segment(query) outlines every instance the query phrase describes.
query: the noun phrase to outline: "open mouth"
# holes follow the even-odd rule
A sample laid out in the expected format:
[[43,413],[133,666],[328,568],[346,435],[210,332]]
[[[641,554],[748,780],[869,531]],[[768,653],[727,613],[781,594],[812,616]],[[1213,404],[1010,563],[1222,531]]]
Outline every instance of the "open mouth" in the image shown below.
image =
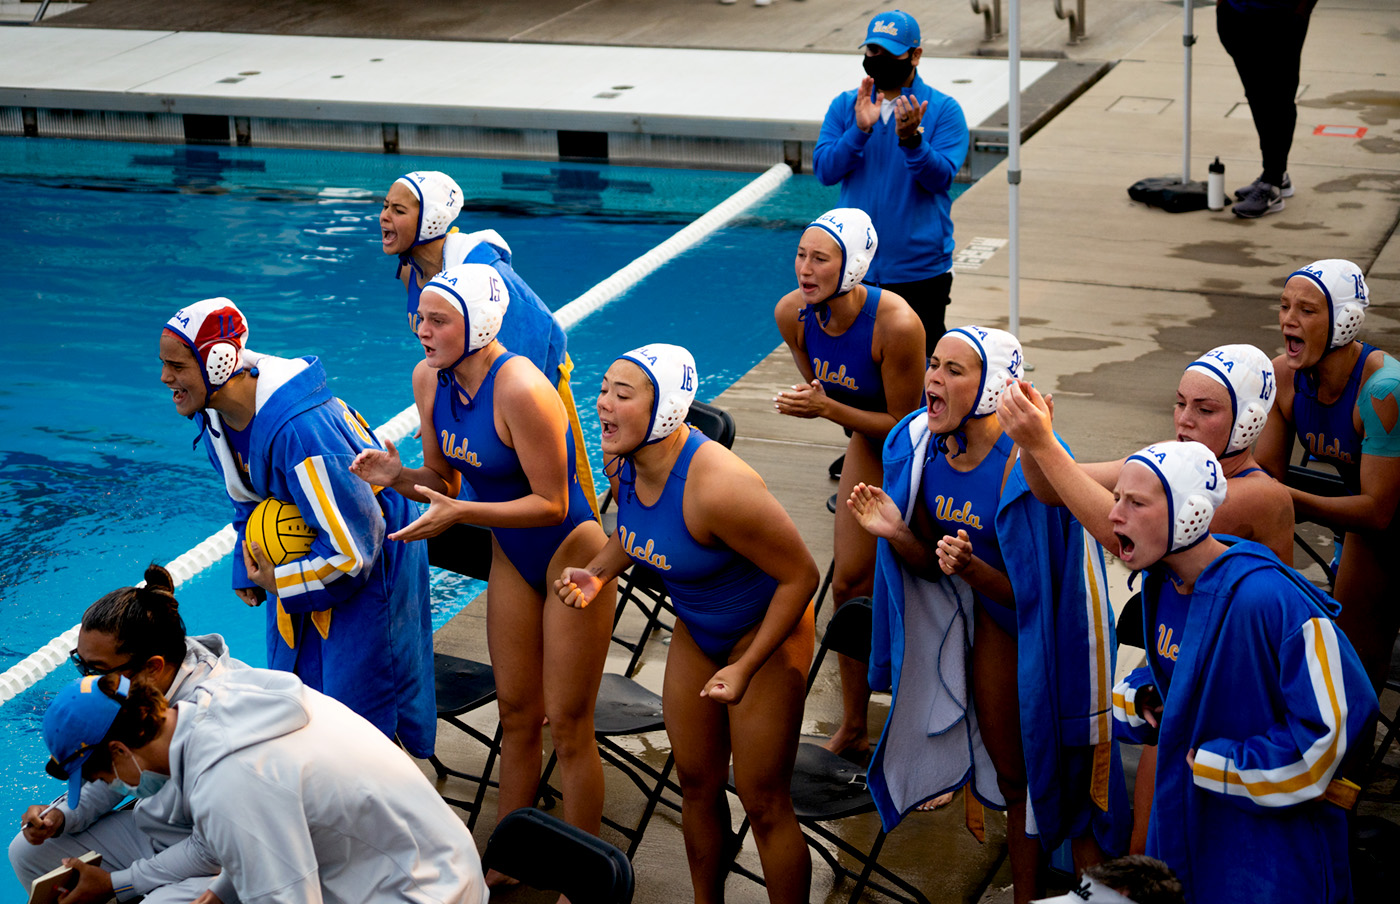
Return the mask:
[[926,398],[927,410],[930,417],[936,418],[941,416],[947,411],[947,403],[943,398],[934,393],[927,393]]
[[1114,536],[1118,541],[1120,549],[1120,553],[1119,558],[1126,563],[1131,561],[1135,547],[1135,543],[1130,538],[1123,534],[1115,532]]
[[612,439],[618,432],[618,427],[615,423],[605,420],[600,419],[601,435],[602,439]]
[[392,246],[397,240],[397,234],[395,231],[386,229],[381,229],[382,244],[386,246]]
[[177,406],[183,403],[188,397],[188,392],[181,389],[172,390],[173,401]]
[[1287,355],[1291,358],[1299,357],[1303,353],[1305,346],[1304,341],[1298,337],[1285,335]]

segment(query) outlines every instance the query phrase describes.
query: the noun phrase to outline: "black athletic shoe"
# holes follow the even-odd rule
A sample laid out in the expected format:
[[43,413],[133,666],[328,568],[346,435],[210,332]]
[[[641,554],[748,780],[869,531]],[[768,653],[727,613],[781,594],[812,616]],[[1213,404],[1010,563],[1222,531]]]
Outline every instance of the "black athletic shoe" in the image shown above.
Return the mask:
[[[1288,198],[1293,196],[1294,190],[1289,176],[1286,172],[1283,176],[1282,183],[1278,186],[1281,197]],[[1256,180],[1249,185],[1240,188],[1235,191],[1235,198],[1239,200],[1243,200],[1249,192],[1259,185],[1264,184],[1261,173],[1261,178]]]
[[1256,218],[1282,210],[1286,206],[1279,187],[1260,182],[1256,184],[1244,197],[1233,205],[1232,211],[1236,216],[1244,218]]
[[829,465],[828,471],[830,479],[839,481],[841,477],[844,464],[845,455],[843,454]]

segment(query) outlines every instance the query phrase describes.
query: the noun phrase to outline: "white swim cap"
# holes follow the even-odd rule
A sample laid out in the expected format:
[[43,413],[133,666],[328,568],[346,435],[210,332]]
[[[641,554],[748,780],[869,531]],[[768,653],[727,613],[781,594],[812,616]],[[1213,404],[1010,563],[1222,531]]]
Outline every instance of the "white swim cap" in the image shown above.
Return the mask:
[[839,208],[828,211],[809,224],[808,228],[819,228],[831,235],[839,246],[842,256],[842,271],[841,281],[834,297],[848,293],[860,282],[868,270],[877,249],[878,239],[870,217],[864,211],[854,208]]
[[977,352],[982,362],[982,373],[977,402],[968,418],[984,417],[995,412],[1001,395],[1010,379],[1020,380],[1023,376],[1023,357],[1020,343],[1014,335],[1002,330],[970,325],[949,330],[947,335],[957,335]]
[[1262,350],[1246,343],[1216,347],[1189,364],[1186,371],[1197,370],[1223,385],[1229,392],[1234,419],[1224,456],[1227,457],[1247,450],[1252,445],[1264,428],[1276,389],[1272,361]]
[[1313,281],[1321,290],[1329,306],[1329,350],[1345,346],[1355,339],[1364,320],[1365,310],[1369,303],[1367,287],[1361,270],[1353,262],[1341,259],[1323,259],[1291,273],[1288,278],[1303,276]]
[[492,266],[482,264],[459,264],[444,271],[423,287],[423,293],[433,292],[448,301],[464,317],[466,338],[463,354],[448,370],[452,369],[464,359],[489,345],[498,335],[509,304],[509,292],[503,279]]
[[167,322],[165,329],[180,339],[191,349],[200,365],[207,393],[211,395],[242,368],[242,357],[249,331],[243,314],[229,298],[216,297],[199,301],[178,311]]
[[640,367],[653,385],[654,393],[652,410],[646,438],[642,445],[653,444],[667,437],[682,425],[695,397],[698,380],[694,358],[688,350],[676,345],[656,343],[641,347],[619,356],[616,360],[627,360]]
[[414,245],[420,245],[446,235],[452,223],[460,212],[464,196],[458,184],[450,177],[439,171],[413,171],[395,180],[409,188],[417,197],[420,208]]
[[1226,481],[1216,456],[1202,443],[1169,441],[1151,445],[1128,457],[1124,466],[1136,464],[1147,468],[1157,476],[1165,491],[1168,504],[1169,536],[1168,555],[1189,548],[1207,536],[1214,513],[1226,499]]

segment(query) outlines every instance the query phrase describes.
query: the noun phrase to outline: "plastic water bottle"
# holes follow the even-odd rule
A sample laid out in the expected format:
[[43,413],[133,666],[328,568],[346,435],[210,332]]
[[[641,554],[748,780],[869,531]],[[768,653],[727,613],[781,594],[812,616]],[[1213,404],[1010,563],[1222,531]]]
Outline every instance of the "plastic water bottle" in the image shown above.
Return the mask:
[[1223,210],[1225,205],[1224,176],[1225,168],[1217,156],[1212,164],[1208,167],[1207,202],[1208,209],[1216,211]]

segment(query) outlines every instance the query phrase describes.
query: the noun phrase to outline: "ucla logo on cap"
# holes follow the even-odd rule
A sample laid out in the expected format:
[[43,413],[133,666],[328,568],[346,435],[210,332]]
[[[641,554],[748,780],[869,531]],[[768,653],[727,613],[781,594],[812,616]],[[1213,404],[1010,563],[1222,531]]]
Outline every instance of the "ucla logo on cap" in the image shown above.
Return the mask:
[[898,9],[876,15],[869,23],[864,45],[874,45],[896,55],[901,55],[916,47],[920,46],[921,38],[919,26],[916,20],[906,12]]
[[899,31],[897,24],[893,22],[883,22],[877,21],[871,26],[871,31],[875,33],[886,34],[894,37],[898,37]]

